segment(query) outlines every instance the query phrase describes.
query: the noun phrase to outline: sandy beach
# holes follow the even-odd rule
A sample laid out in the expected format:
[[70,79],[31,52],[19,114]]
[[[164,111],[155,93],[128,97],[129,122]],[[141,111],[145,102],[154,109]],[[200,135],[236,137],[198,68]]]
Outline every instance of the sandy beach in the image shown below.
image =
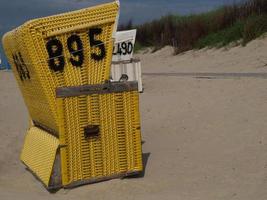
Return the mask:
[[[180,55],[172,56],[172,47],[166,47],[154,53],[140,53],[136,55],[142,59],[143,80],[145,91],[140,97],[140,109],[142,118],[142,129],[144,161],[146,165],[144,177],[119,180],[113,180],[85,186],[70,190],[60,190],[54,194],[50,194],[25,168],[19,161],[19,157],[28,123],[28,113],[12,73],[5,71],[0,71],[0,200],[7,200],[77,199],[86,200],[94,199],[125,200],[141,199],[162,200],[267,200],[267,79],[264,75],[267,71],[267,37],[250,42],[245,48],[240,46],[217,49],[207,49],[186,52]],[[188,73],[205,73],[208,76],[194,76]],[[241,73],[241,76],[229,76],[229,73]],[[216,73],[209,77],[208,73]],[[253,74],[248,77],[244,74]],[[255,74],[264,74],[259,77]],[[186,76],[180,73],[187,73]]]

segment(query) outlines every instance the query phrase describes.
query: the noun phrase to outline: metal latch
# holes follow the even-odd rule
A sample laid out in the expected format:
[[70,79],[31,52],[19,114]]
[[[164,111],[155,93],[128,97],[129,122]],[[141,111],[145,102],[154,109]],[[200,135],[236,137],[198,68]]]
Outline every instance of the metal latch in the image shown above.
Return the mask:
[[90,126],[86,126],[84,129],[84,135],[86,139],[87,139],[91,137],[98,136],[100,129],[99,131],[99,126],[97,125],[88,125]]

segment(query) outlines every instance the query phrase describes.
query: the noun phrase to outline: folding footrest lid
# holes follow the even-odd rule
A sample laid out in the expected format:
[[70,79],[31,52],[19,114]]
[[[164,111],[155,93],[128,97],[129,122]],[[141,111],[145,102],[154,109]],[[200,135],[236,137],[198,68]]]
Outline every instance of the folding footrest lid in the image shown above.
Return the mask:
[[59,140],[55,137],[45,131],[40,129],[36,127],[31,127],[27,133],[22,151],[21,156],[21,161],[28,167],[30,171],[36,175],[45,185],[45,186],[49,187],[49,184],[54,164],[58,147],[59,147]]

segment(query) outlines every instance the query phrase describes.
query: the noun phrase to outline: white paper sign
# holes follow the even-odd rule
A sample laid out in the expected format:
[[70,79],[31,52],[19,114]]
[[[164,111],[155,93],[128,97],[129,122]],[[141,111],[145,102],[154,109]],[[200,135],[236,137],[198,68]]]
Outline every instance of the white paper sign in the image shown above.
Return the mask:
[[116,34],[114,46],[113,50],[113,54],[112,61],[121,61],[130,60],[133,56],[134,47],[136,36],[136,29],[132,30],[124,31],[120,31],[116,33]]

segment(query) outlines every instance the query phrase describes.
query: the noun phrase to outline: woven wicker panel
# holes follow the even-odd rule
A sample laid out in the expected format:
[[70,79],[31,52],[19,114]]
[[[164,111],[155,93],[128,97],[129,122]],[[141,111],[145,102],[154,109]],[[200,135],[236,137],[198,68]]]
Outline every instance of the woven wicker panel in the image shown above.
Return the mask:
[[21,159],[24,164],[35,174],[36,174],[39,179],[48,187],[54,163],[57,150],[59,146],[59,140],[53,136],[42,130],[36,127],[31,127],[26,136],[23,148],[21,155]]
[[56,110],[55,91],[56,87],[103,83],[109,79],[113,44],[112,38],[112,34],[119,7],[117,3],[109,3],[98,6],[82,10],[30,21],[5,35],[3,39],[4,48],[17,80],[32,119],[58,132],[58,120]]
[[[87,180],[95,179],[103,177],[111,177],[118,174],[125,174],[133,172],[138,172],[142,171],[142,161],[141,140],[138,98],[138,91],[130,92],[116,93],[96,95],[73,97],[58,99],[58,112],[61,120],[60,137],[60,144],[65,148],[61,148],[62,173],[63,185],[67,186],[75,182],[83,182]],[[84,128],[89,125],[94,125],[99,126],[100,132],[96,135],[86,138],[84,132]]]

